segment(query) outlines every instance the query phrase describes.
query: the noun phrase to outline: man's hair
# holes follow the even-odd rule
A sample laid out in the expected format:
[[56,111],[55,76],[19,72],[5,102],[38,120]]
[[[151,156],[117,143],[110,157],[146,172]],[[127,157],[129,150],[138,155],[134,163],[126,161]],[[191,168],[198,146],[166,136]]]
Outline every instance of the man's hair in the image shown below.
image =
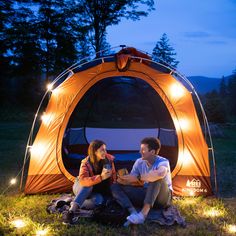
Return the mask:
[[145,144],[149,146],[148,147],[149,151],[154,150],[155,150],[155,153],[157,153],[157,151],[161,148],[161,144],[159,139],[157,138],[151,137],[148,137],[144,138],[141,142],[141,144]]

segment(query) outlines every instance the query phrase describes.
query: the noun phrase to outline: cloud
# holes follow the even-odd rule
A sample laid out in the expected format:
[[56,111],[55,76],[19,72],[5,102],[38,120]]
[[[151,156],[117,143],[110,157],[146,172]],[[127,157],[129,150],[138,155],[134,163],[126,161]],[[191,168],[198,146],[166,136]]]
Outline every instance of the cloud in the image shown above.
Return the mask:
[[184,35],[185,37],[190,38],[206,38],[210,37],[210,34],[206,32],[202,31],[194,31],[190,32],[185,32]]
[[157,42],[158,41],[160,41],[158,40],[156,41],[145,41],[141,44],[148,46],[155,46]]
[[228,43],[226,41],[220,40],[211,40],[207,42],[210,44],[221,45],[225,45]]

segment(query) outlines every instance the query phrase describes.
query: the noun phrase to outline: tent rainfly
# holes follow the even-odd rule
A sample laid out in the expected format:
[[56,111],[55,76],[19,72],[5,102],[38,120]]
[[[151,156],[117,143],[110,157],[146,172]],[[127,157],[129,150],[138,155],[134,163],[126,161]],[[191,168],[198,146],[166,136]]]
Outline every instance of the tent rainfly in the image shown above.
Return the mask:
[[[46,92],[44,98],[50,96],[41,124],[33,141],[31,133],[28,143],[24,165],[29,157],[29,166],[24,191],[26,194],[67,192],[71,190],[76,175],[69,171],[65,164],[63,157],[63,144],[66,134],[70,130],[71,134],[77,132],[78,138],[85,140],[81,147],[88,144],[95,132],[97,138],[106,140],[108,149],[115,145],[114,150],[122,149],[122,142],[128,145],[125,149],[134,150],[138,149],[140,138],[147,136],[157,136],[160,131],[164,134],[161,139],[163,146],[160,153],[171,161],[173,154],[173,148],[175,148],[176,161],[172,168],[172,178],[174,191],[174,195],[179,196],[207,196],[213,194],[210,177],[209,149],[202,131],[193,100],[194,95],[198,97],[191,83],[177,72],[166,65],[152,61],[150,57],[143,53],[133,48],[125,48],[113,55],[101,57],[85,63],[72,66],[55,79],[52,85],[52,89]],[[152,129],[135,130],[118,128],[111,130],[99,127],[87,127],[87,133],[77,131],[82,129],[69,128],[68,124],[74,111],[79,103],[90,89],[103,81],[111,78],[135,80],[139,80],[148,85],[161,100],[169,114],[174,129],[163,129],[166,127],[158,127],[156,132]],[[111,141],[113,136],[116,137],[123,134],[124,138]],[[205,114],[200,102],[198,99],[199,104],[202,109],[202,114]],[[206,125],[207,121],[205,115],[202,115]],[[208,132],[210,127],[207,124]],[[168,147],[168,142],[172,143]],[[132,139],[131,143],[127,142]],[[115,151],[113,153],[116,158]]]

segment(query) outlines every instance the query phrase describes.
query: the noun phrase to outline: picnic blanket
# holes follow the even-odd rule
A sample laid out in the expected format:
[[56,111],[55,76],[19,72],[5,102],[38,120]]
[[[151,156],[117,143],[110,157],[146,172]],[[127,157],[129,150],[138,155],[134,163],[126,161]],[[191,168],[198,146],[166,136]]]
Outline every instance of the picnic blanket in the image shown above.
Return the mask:
[[[170,226],[176,224],[180,225],[182,227],[186,227],[186,223],[185,219],[181,215],[179,211],[176,206],[172,205],[165,209],[151,209],[147,217],[146,221],[158,223],[159,225],[166,226]],[[64,194],[59,197],[54,199],[48,204],[46,208],[47,212],[52,214],[55,213],[62,213],[68,211],[70,207],[70,202],[73,201],[74,197],[72,194]],[[78,213],[78,217],[83,218],[92,218],[93,216],[94,210],[81,209]]]

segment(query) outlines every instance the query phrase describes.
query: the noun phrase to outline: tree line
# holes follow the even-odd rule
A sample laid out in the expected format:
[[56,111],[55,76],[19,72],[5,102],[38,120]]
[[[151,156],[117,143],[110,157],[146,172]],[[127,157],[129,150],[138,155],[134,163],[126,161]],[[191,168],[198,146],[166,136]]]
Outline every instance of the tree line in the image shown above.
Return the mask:
[[231,122],[235,122],[236,118],[236,70],[234,70],[232,75],[228,78],[222,77],[220,85],[218,90],[213,90],[203,95],[201,95],[201,99],[205,110],[209,121],[212,122],[220,123]]
[[[82,59],[86,60],[90,60],[96,55],[97,57],[112,53],[109,43],[106,39],[107,31],[107,27],[118,24],[122,19],[139,20],[143,17],[148,16],[149,12],[154,10],[154,0],[6,0],[8,1],[1,0],[0,3],[0,74],[0,102],[8,104],[14,102],[25,105],[30,104],[35,107],[42,95],[42,90],[45,90],[45,84],[65,69]],[[236,115],[236,72],[234,71],[233,75],[229,78],[222,78],[219,90],[215,90],[200,96],[208,117],[209,121],[216,122],[227,122],[233,120]],[[156,44],[151,55],[153,60],[177,68],[179,61],[176,60],[176,53],[174,49],[170,44],[166,33],[164,33]]]
[[46,82],[57,75],[65,69],[84,58],[88,60],[96,53],[100,56],[104,53],[109,53],[110,46],[106,39],[107,27],[118,24],[123,18],[134,20],[138,20],[148,15],[150,11],[154,10],[154,0],[6,0],[0,0],[0,15],[1,19],[0,24],[0,71],[1,101],[5,98],[9,99],[9,93],[13,90],[12,94],[24,99],[33,93],[35,98],[41,88],[42,82]]

